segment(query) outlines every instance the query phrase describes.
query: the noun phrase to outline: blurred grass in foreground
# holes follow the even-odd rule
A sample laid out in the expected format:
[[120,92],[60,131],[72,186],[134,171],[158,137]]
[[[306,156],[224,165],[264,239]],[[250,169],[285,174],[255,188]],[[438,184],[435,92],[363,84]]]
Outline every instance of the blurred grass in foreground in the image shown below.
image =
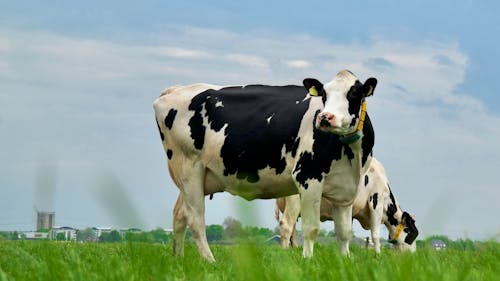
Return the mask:
[[42,241],[0,241],[0,280],[236,280],[404,280],[500,280],[500,243],[486,242],[474,250],[452,250],[436,251],[430,248],[420,249],[414,254],[403,254],[383,249],[381,257],[376,257],[373,251],[351,245],[351,258],[344,258],[339,255],[336,245],[316,245],[313,259],[304,260],[301,255],[301,248],[284,250],[275,245],[254,245],[250,244],[228,245],[212,245],[211,247],[217,260],[216,264],[209,264],[201,260],[193,244],[187,243],[184,258],[173,258],[171,245],[139,243],[85,243]]

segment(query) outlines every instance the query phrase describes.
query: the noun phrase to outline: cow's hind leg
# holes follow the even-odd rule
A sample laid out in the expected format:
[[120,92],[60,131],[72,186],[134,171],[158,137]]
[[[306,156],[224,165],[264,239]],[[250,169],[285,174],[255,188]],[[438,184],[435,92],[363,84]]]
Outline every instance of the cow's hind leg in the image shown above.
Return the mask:
[[186,212],[185,212],[182,193],[180,193],[178,197],[174,208],[173,215],[174,219],[173,226],[174,235],[173,240],[173,254],[176,256],[183,256],[184,252],[184,243],[187,224]]
[[200,164],[194,164],[181,180],[182,189],[184,204],[183,205],[187,222],[192,234],[192,238],[196,245],[201,256],[210,262],[214,262],[215,260],[207,242],[205,223],[205,201],[204,190],[205,168]]
[[300,213],[300,197],[297,195],[293,195],[285,197],[285,202],[286,202],[284,211],[282,217],[280,221],[280,228],[281,246],[284,248],[288,248],[291,243],[292,248],[297,246],[296,235],[296,228],[295,230],[297,219]]
[[291,242],[291,238],[293,230],[293,226],[291,226],[283,219],[281,219],[280,222],[280,243],[281,247],[285,249],[290,247]]
[[335,232],[337,239],[337,243],[338,243],[341,254],[346,255],[344,256],[349,256],[349,242],[352,236],[352,205],[344,206],[337,206],[333,205],[333,215],[335,227]]
[[292,235],[291,235],[290,239],[291,247],[295,248],[298,247],[297,237],[296,222],[293,227]]
[[372,209],[370,216],[370,225],[372,241],[373,241],[376,254],[377,255],[379,255],[381,250],[380,249],[380,237],[379,230],[380,226],[383,216],[383,204],[380,203],[376,206],[375,207],[372,200],[370,206]]

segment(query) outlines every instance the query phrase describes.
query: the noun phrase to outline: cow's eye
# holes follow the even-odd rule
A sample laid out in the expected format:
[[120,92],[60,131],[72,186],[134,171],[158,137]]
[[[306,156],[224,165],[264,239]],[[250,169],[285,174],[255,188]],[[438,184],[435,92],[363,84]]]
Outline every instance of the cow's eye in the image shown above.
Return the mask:
[[347,95],[348,99],[359,99],[361,96],[361,92],[358,90],[351,89],[353,90],[349,91]]
[[353,99],[361,99],[363,95],[362,86],[362,84],[358,81],[356,81],[356,82],[349,90],[347,94],[347,98],[352,100]]

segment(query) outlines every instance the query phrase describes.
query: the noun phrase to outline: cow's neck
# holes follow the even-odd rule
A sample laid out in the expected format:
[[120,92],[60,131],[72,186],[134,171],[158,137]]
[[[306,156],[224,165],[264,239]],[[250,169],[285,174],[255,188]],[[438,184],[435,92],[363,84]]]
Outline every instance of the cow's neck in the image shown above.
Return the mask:
[[[366,113],[366,105],[363,101],[364,106],[362,108],[360,115],[360,119],[357,126],[357,130],[353,133],[358,137],[356,137],[347,143],[342,140],[343,136],[339,137],[339,139],[344,145],[342,154],[346,156],[345,150],[349,148],[352,153],[352,158],[348,156],[349,160],[350,170],[356,173],[355,178],[360,179],[362,175],[366,172],[366,170],[369,166],[371,161],[372,151],[374,144],[374,131],[369,117]],[[357,181],[356,185],[360,183]]]
[[372,151],[374,144],[374,132],[372,124],[370,119],[366,111],[366,102],[363,98],[362,104],[360,110],[358,122],[356,126],[356,130],[349,134],[338,137],[343,144],[350,146],[354,153],[359,153],[361,161],[360,171],[364,174],[369,166],[371,161]]
[[370,119],[368,115],[369,114],[366,114],[362,131],[362,136],[360,140],[362,152],[361,151],[362,157],[362,164],[364,168],[369,167],[369,165],[371,160],[373,145],[374,147],[375,137],[374,130]]
[[[353,171],[356,172],[356,176],[360,180],[362,175],[364,171],[363,152],[361,137],[359,140],[348,145],[353,153],[354,154],[354,158],[350,160],[350,163]],[[357,187],[359,184],[359,180],[356,184]]]
[[362,130],[355,132],[356,137],[353,137],[350,142],[346,143],[342,140],[343,136],[339,137],[340,141],[344,144],[344,148],[349,147],[352,152],[354,157],[351,160],[351,165],[357,170],[359,170],[363,175],[366,171],[366,170],[370,165],[372,157],[372,151],[374,144],[374,133],[372,125],[369,116],[366,114],[363,118],[363,125],[357,127]]

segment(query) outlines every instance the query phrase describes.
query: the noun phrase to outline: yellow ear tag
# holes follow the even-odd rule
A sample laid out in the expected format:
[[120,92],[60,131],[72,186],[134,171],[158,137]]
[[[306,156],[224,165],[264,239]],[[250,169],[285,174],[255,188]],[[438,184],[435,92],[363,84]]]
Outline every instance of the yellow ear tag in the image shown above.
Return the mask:
[[358,123],[357,130],[359,132],[363,130],[363,127],[366,115],[366,102],[364,99],[361,106],[361,110]]
[[371,96],[373,93],[373,86],[370,85],[369,87],[370,87],[368,92],[367,92],[366,96]]
[[394,240],[397,240],[399,237],[404,227],[402,223],[401,223],[399,224],[398,225],[396,231],[395,230]]
[[312,96],[319,96],[319,95],[315,87],[316,86],[311,86],[308,91],[310,92],[308,93]]

